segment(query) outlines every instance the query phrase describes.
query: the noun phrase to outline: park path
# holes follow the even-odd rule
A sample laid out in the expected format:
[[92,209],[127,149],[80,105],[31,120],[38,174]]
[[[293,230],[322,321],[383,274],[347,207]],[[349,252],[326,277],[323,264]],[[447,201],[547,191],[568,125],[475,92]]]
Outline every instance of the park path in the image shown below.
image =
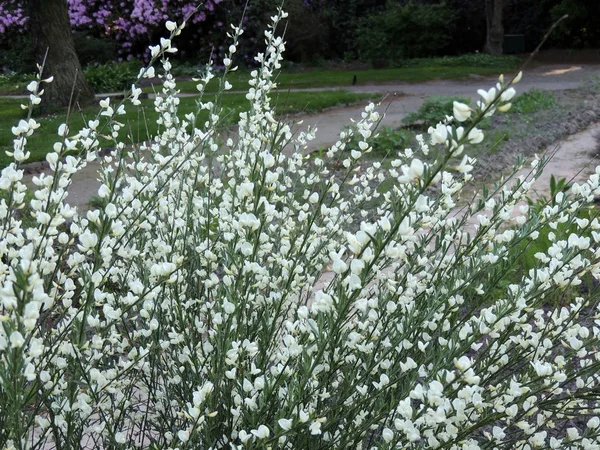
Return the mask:
[[[426,98],[435,95],[475,97],[477,89],[488,89],[496,82],[493,77],[474,76],[465,80],[438,80],[421,83],[409,83],[347,86],[342,88],[351,92],[382,94],[386,96],[379,109],[386,114],[380,126],[399,127],[407,114],[417,110]],[[553,91],[573,89],[579,87],[582,81],[595,76],[600,78],[600,65],[544,65],[535,68],[525,74],[517,87],[519,93],[525,92],[533,88]],[[350,124],[350,119],[359,120],[365,105],[357,105],[328,110],[318,114],[308,115],[297,114],[288,118],[296,123],[302,121],[302,125],[295,129],[304,129],[309,125],[318,128],[315,140],[311,143],[313,149],[329,146],[337,141],[341,129]],[[98,163],[93,163],[75,175],[69,191],[68,203],[85,208],[91,196],[96,196],[99,185],[97,178]],[[572,159],[566,158],[561,164],[561,169],[570,173],[577,172],[569,169]],[[330,90],[335,88],[313,88],[293,91],[309,91],[316,92]],[[34,170],[24,178],[28,183],[38,173]]]

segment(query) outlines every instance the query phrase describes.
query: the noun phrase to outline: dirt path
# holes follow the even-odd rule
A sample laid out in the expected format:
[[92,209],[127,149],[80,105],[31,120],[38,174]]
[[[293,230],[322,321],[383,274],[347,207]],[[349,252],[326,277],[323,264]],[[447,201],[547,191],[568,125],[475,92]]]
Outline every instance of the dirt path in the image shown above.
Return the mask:
[[570,182],[574,182],[581,183],[585,182],[590,175],[595,172],[595,167],[600,164],[598,157],[598,144],[597,137],[600,132],[600,123],[596,123],[585,130],[570,136],[559,143],[559,145],[553,144],[547,148],[547,154],[554,154],[541,176],[536,181],[533,186],[533,193],[532,197],[539,198],[547,195],[549,191],[550,180],[552,175],[558,180],[563,178]]
[[[388,84],[346,87],[345,89],[355,92],[388,94],[388,98],[380,107],[386,114],[382,121],[381,126],[399,127],[407,114],[417,110],[426,98],[434,95],[474,97],[479,88],[489,89],[496,79],[489,77],[474,76],[470,79],[461,81],[449,80],[441,80],[419,83]],[[580,86],[583,80],[596,76],[600,77],[600,65],[548,65],[540,66],[525,74],[518,86],[518,92],[525,92],[533,88],[545,90],[558,91],[574,89]],[[309,125],[318,127],[316,138],[312,143],[314,148],[324,147],[336,142],[341,128],[349,124],[351,118],[359,120],[363,105],[326,111],[321,114],[291,117],[296,122],[303,120],[302,128]],[[69,191],[68,203],[84,207],[92,196],[96,195],[99,184],[97,180],[98,164],[92,164],[76,175]],[[573,165],[573,158],[567,157],[559,164],[561,172],[565,174],[574,173],[578,170]],[[38,164],[32,166],[26,177],[26,182],[43,169],[43,165]],[[323,91],[329,88],[310,89],[310,91]]]

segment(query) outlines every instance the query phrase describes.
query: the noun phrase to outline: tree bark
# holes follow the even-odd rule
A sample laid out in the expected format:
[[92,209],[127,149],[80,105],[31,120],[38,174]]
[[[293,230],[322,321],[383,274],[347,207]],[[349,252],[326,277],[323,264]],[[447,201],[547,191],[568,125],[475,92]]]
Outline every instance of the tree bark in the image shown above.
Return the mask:
[[43,78],[54,76],[53,83],[44,84],[44,93],[41,105],[41,111],[68,106],[72,104],[86,105],[94,102],[94,92],[90,85],[83,78],[81,66],[76,52],[68,15],[68,6],[66,0],[29,0],[30,14],[30,27],[36,60],[39,65],[45,61]]
[[503,54],[503,48],[504,32],[503,23],[503,7],[504,0],[485,0],[486,23],[487,27],[487,35],[485,48],[485,52],[496,55]]

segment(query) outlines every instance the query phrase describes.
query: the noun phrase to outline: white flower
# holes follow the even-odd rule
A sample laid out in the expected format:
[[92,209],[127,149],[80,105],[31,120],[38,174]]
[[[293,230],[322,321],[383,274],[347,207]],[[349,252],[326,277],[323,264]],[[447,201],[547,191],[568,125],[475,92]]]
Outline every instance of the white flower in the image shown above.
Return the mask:
[[30,129],[29,124],[27,121],[21,119],[16,127],[12,127],[11,129],[12,133],[16,136],[19,136],[23,134],[27,134],[28,133]]
[[509,88],[501,94],[500,100],[503,102],[507,102],[511,100],[514,96],[516,93],[515,89],[511,87],[512,88]]
[[332,296],[320,290],[315,293],[315,297],[312,304],[312,310],[316,312],[322,312],[327,313],[332,309],[334,304]]
[[496,96],[496,90],[493,86],[489,91],[486,91],[480,88],[477,92],[483,99],[483,100],[486,106],[493,102]]
[[167,38],[160,38],[160,48],[165,49],[170,49],[171,47],[171,40]]
[[435,128],[431,127],[427,130],[430,135],[432,145],[441,144],[445,144],[448,138],[448,131],[447,126],[441,123],[438,123]]
[[29,92],[33,93],[37,92],[38,87],[39,85],[37,81],[31,81],[26,87]]
[[589,419],[589,421],[587,423],[587,427],[593,429],[600,427],[600,418],[596,416]]
[[353,259],[351,262],[351,271],[353,274],[360,275],[360,274],[363,270],[365,266],[365,262],[359,259]]
[[260,222],[256,216],[254,214],[243,213],[240,215],[239,222],[241,226],[254,230],[258,229],[260,226]]
[[160,46],[158,45],[154,45],[156,46],[150,46],[149,48],[151,53],[151,57],[157,57],[160,53]]
[[468,133],[467,137],[468,141],[472,144],[477,144],[483,141],[484,137],[484,135],[482,131],[476,128],[474,128]]
[[471,361],[467,356],[463,356],[457,360],[455,359],[454,363],[455,367],[459,369],[462,373],[471,367]]
[[515,84],[519,82],[521,80],[523,73],[521,70],[516,76],[512,82],[511,84]]
[[495,440],[502,440],[505,438],[506,434],[503,429],[497,426],[494,426],[492,429],[492,436],[493,436]]
[[457,121],[462,122],[466,121],[471,115],[471,108],[465,104],[460,102],[454,101],[453,104],[453,112],[454,116]]
[[166,29],[171,32],[173,32],[176,28],[177,30],[177,26],[176,22],[171,21],[167,21],[165,24]]
[[391,429],[386,427],[387,428],[384,428],[382,432],[382,436],[384,440],[386,443],[390,443],[393,439],[394,437],[394,433]]
[[410,166],[404,165],[402,167],[403,176],[398,178],[400,182],[404,183],[420,179],[423,175],[425,167],[422,161],[416,158],[411,161]]
[[258,439],[265,439],[269,437],[270,433],[270,432],[269,428],[264,425],[261,425],[256,429],[251,430],[251,433]]
[[178,439],[182,442],[186,442],[188,441],[190,436],[190,432],[187,430],[181,430],[177,432]]
[[240,430],[238,433],[238,436],[243,444],[245,444],[252,436],[253,435],[248,433],[244,430]]
[[346,271],[348,267],[346,263],[340,258],[339,257],[333,261],[332,269],[336,274],[340,274],[345,272]]
[[279,426],[285,431],[289,431],[292,428],[293,422],[291,419],[287,419],[284,418],[280,419],[278,421]]
[[467,174],[472,171],[474,167],[472,164],[475,160],[465,155],[462,160],[460,164],[456,168],[457,171],[464,174]]
[[310,424],[309,428],[311,435],[318,435],[322,434],[321,427],[321,422],[317,420],[315,420]]
[[530,444],[534,446],[534,448],[541,448],[545,447],[545,441],[547,436],[547,432],[545,431],[541,431],[537,433],[536,433],[530,438],[529,439]]
[[408,175],[410,179],[416,179],[421,178],[424,172],[424,165],[422,161],[416,158],[411,161],[410,169],[409,167]]
[[65,138],[68,132],[68,127],[67,125],[63,123],[64,124],[59,125],[58,130],[58,135]]
[[98,196],[101,198],[106,198],[110,196],[110,190],[107,185],[103,184],[99,187],[98,192]]
[[10,336],[9,339],[10,344],[13,349],[22,347],[24,345],[25,341],[25,340],[22,334],[18,331],[13,331]]
[[79,240],[81,244],[79,247],[83,251],[90,249],[96,246],[98,241],[97,235],[86,230],[86,232],[82,234],[79,236]]

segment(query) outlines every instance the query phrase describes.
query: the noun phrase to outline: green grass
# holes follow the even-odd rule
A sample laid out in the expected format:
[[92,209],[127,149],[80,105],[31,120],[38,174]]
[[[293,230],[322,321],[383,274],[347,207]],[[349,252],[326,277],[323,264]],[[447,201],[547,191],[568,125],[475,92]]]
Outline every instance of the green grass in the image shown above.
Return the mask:
[[447,115],[453,116],[453,102],[455,101],[467,104],[470,104],[470,99],[462,97],[436,96],[433,96],[426,99],[418,110],[407,115],[403,120],[403,124],[421,124],[425,129],[430,126],[434,126],[441,121],[443,121]]
[[[352,85],[353,78],[356,74],[358,85],[407,82],[420,82],[435,79],[458,79],[465,78],[471,75],[495,75],[516,69],[521,61],[517,58],[510,56],[494,56],[482,54],[469,54],[453,57],[409,59],[398,62],[396,68],[357,70],[334,70],[312,69],[280,74],[277,79],[280,90],[326,87],[342,87]],[[0,75],[0,95],[17,94],[26,94],[25,87],[32,76],[20,74]],[[250,70],[241,70],[231,73],[228,78],[234,90],[247,90]],[[197,92],[195,81],[180,81],[179,86],[182,92]],[[218,85],[217,81],[212,81],[207,88],[207,92],[216,92]],[[186,70],[179,72],[186,75],[193,74],[194,66],[186,67]],[[153,92],[154,87],[145,87],[144,92]],[[127,72],[127,63],[123,63],[123,70]],[[117,65],[113,64],[113,69],[121,72]],[[88,69],[92,72],[97,69]],[[160,85],[155,87],[160,90]]]
[[[438,79],[464,79],[471,75],[497,75],[505,71],[509,71],[513,69],[512,65],[503,67],[457,66],[434,66],[402,67],[377,70],[373,69],[363,70],[318,70],[295,73],[282,73],[276,79],[279,90],[316,88],[325,87],[344,87],[351,86],[355,75],[357,79],[357,85],[379,84],[407,82],[420,82]],[[249,72],[241,71],[228,78],[234,90],[244,90],[248,87],[247,83],[250,77]],[[197,92],[195,81],[182,81],[177,84],[181,92]],[[207,92],[213,92],[218,89],[218,83],[212,81],[207,88]],[[153,92],[153,87],[146,87],[145,92]],[[160,85],[155,88],[160,90]]]
[[19,73],[9,74],[0,74],[0,95],[27,94],[26,87],[28,82],[34,79],[34,75],[17,74]]
[[[395,129],[389,126],[385,126],[378,129],[370,141],[373,151],[372,156],[378,159],[389,152],[395,153],[403,150],[408,147],[414,138],[414,134],[408,130],[402,129]],[[360,141],[363,140],[355,136],[349,143],[346,148],[348,150],[357,149]]]
[[398,65],[401,67],[420,67],[443,66],[448,66],[455,67],[459,66],[468,67],[483,67],[501,69],[505,70],[517,68],[523,61],[519,57],[508,55],[491,55],[483,53],[473,53],[456,56],[427,58],[418,58],[401,61]]
[[[331,107],[361,102],[374,96],[369,94],[359,94],[338,90],[329,92],[283,93],[272,95],[272,102],[278,114],[282,115],[301,112],[312,113]],[[63,112],[37,118],[41,126],[32,137],[28,138],[27,149],[32,153],[29,162],[44,160],[46,154],[58,139],[57,132],[58,126],[66,120],[66,113]],[[4,153],[12,148],[13,135],[11,129],[26,113],[20,108],[21,100],[15,99],[0,98],[0,167],[6,166],[12,159]],[[118,118],[119,122],[126,124],[120,138],[125,142],[138,142],[147,139],[146,125],[141,111],[129,105],[127,114]],[[227,112],[226,123],[234,123],[240,112],[248,108],[249,103],[244,94],[228,94],[223,96],[222,105]],[[94,105],[72,115],[70,122],[71,135],[76,133],[88,120],[95,118],[99,108]],[[157,130],[156,120],[158,115],[153,108],[153,100],[142,100],[149,133],[155,134]],[[196,99],[192,97],[182,97],[179,108],[179,117],[196,110]],[[206,119],[206,112],[199,117],[201,123]],[[101,146],[110,146],[109,141],[101,141]],[[204,100],[213,100],[214,96],[208,97]]]
[[509,112],[513,113],[528,114],[534,113],[543,110],[551,109],[553,107],[557,105],[557,101],[553,93],[549,92],[533,89],[520,95],[513,100]]

